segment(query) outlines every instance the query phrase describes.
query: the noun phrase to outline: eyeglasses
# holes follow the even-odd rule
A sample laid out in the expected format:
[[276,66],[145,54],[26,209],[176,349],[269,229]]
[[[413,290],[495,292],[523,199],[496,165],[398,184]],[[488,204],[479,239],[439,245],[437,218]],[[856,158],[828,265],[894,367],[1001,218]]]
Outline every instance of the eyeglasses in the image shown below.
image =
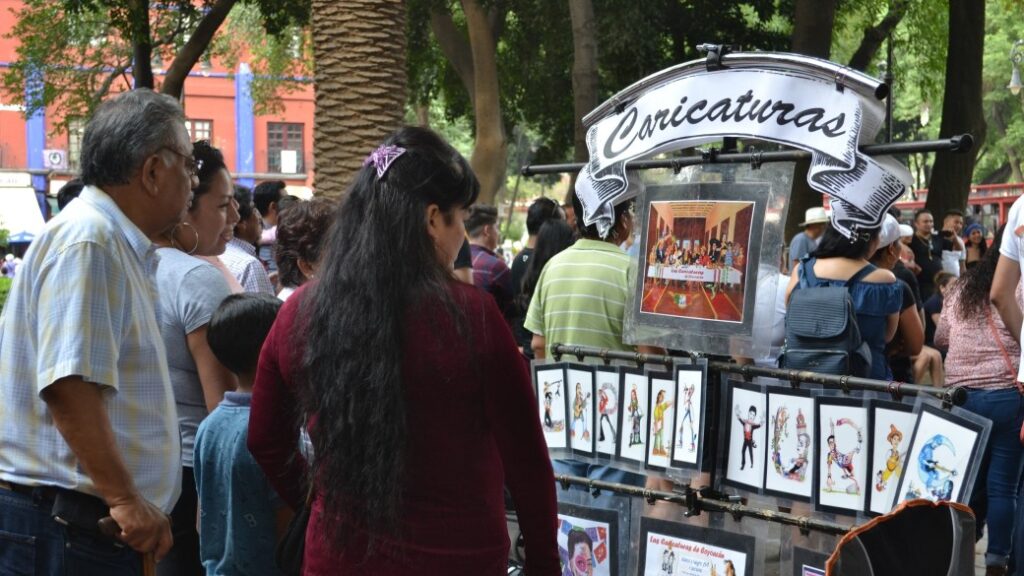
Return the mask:
[[176,155],[184,159],[186,169],[192,177],[198,177],[198,173],[202,168],[203,164],[202,160],[197,160],[190,154],[187,155],[176,150],[169,146],[165,146],[160,149],[170,151]]

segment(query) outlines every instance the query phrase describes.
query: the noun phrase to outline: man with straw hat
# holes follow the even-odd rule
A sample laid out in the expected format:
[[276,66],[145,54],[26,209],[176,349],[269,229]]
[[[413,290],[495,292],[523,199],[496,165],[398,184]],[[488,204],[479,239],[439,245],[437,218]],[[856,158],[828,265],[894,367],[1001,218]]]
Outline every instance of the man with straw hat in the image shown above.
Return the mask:
[[806,210],[805,215],[805,221],[799,224],[803,231],[794,236],[790,244],[789,259],[791,268],[817,248],[817,243],[824,231],[829,219],[824,207],[813,207]]

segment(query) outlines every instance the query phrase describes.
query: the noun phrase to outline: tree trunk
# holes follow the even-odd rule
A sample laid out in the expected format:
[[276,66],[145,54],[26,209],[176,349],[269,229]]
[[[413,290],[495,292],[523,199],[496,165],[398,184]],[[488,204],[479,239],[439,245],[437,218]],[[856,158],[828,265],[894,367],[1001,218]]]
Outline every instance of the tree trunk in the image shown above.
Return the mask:
[[312,0],[312,22],[315,70],[315,93],[316,105],[314,138],[316,194],[337,198],[343,195],[366,156],[403,122],[406,99],[406,8],[403,0]]
[[498,191],[504,187],[506,175],[507,146],[501,114],[499,83],[496,56],[497,42],[487,13],[477,0],[462,0],[472,54],[474,77],[475,144],[470,163],[480,182],[479,203],[484,204],[494,204]]
[[891,0],[888,12],[878,24],[865,30],[862,41],[852,57],[848,65],[857,70],[866,71],[883,42],[896,27],[905,15],[908,7],[908,0]]
[[472,51],[468,39],[456,25],[447,7],[440,7],[436,6],[431,10],[430,23],[431,30],[441,50],[461,80],[469,97],[471,105],[475,105],[475,80]]
[[131,30],[131,40],[133,47],[133,59],[132,74],[134,82],[134,88],[154,88],[154,78],[152,70],[152,43],[149,16],[149,0],[131,0],[128,4]]
[[161,88],[161,92],[180,99],[189,73],[202,56],[212,41],[217,31],[225,20],[237,0],[217,0],[207,11],[195,30],[183,46],[179,49],[167,71]]
[[586,143],[586,132],[581,121],[585,115],[598,106],[598,71],[597,24],[591,0],[568,0],[571,19],[574,54],[572,81],[574,105],[574,159],[579,162],[587,161],[589,152]]
[[972,133],[976,148],[965,153],[937,152],[933,166],[926,205],[938,219],[948,210],[966,208],[978,149],[985,140],[986,129],[982,103],[982,72],[984,48],[985,3],[974,0],[949,0],[949,36],[942,120],[939,137],[945,138],[964,133]]
[[[795,53],[828,59],[830,55],[832,34],[834,26],[837,0],[795,0],[795,10],[791,49]],[[804,221],[804,215],[807,208],[823,206],[823,195],[809,186],[807,179],[810,161],[806,160],[797,162],[794,169],[793,181],[784,236],[787,242],[800,230],[798,224]]]

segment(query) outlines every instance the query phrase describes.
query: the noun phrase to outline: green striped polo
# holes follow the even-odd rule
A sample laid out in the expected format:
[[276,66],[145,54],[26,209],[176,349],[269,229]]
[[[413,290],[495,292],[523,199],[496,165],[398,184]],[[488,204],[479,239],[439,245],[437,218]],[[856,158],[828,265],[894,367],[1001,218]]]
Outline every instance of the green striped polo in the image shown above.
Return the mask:
[[627,278],[629,258],[619,247],[611,243],[581,238],[571,247],[553,257],[543,268],[528,311],[524,326],[533,333],[544,336],[549,347],[554,343],[622,350],[633,350],[632,346],[623,344],[622,337],[626,298],[628,289]]

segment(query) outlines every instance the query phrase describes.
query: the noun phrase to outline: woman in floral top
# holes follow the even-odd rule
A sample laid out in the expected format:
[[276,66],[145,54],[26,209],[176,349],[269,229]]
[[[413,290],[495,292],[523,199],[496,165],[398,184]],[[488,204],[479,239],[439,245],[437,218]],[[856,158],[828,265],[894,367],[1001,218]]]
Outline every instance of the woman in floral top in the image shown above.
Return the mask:
[[[1017,501],[1016,488],[1020,479],[1023,450],[1019,439],[1024,413],[1024,398],[1019,391],[1016,377],[1018,370],[1020,348],[1001,320],[996,308],[990,304],[989,295],[999,255],[998,249],[1003,233],[1000,228],[991,248],[977,265],[970,268],[946,293],[945,302],[935,336],[936,345],[949,347],[946,362],[946,386],[962,386],[968,389],[967,409],[992,420],[993,425],[970,504],[976,515],[979,539],[986,519],[990,528],[986,558],[987,574],[1005,574],[1011,543]],[[1018,285],[1017,297],[1021,299],[1021,289]],[[1017,530],[1016,537],[1021,538],[1021,530]]]

